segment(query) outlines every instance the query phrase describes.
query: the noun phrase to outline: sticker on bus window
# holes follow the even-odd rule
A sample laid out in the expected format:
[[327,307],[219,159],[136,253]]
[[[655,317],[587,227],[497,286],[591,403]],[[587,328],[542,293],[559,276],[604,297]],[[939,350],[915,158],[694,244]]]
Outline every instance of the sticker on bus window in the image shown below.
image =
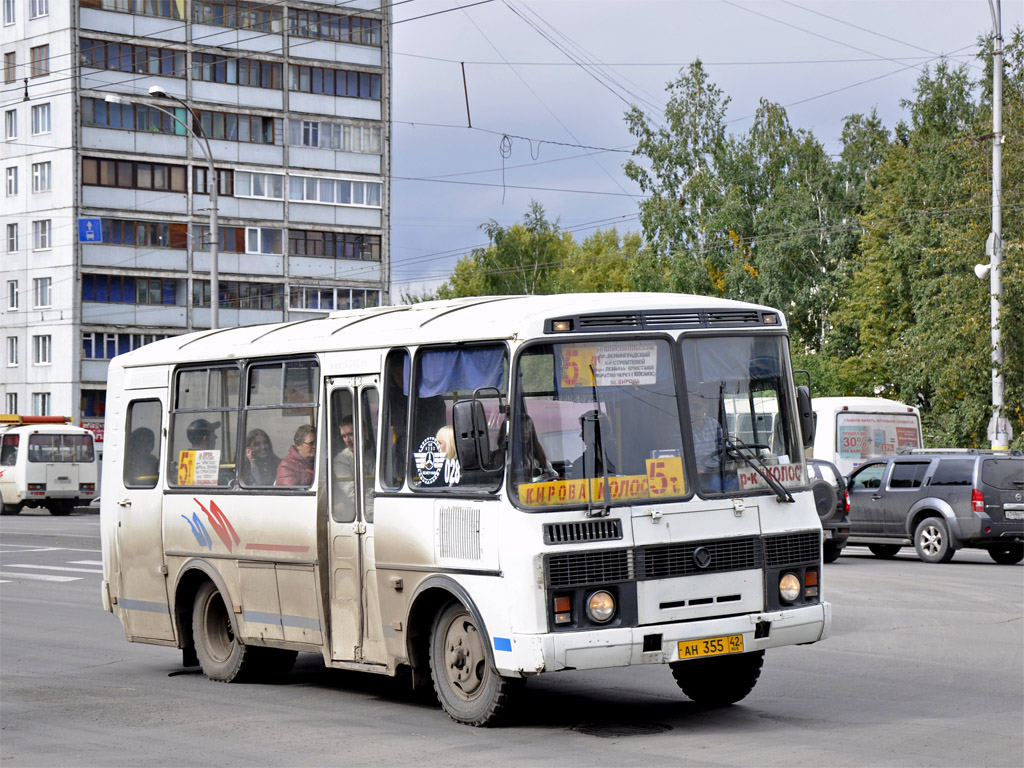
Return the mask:
[[657,384],[657,360],[658,344],[654,342],[626,342],[622,343],[603,343],[597,346],[565,345],[561,347],[561,370],[560,383],[562,388],[606,386],[650,385]]
[[[659,459],[647,459],[647,475],[613,475],[608,477],[608,497],[612,501],[623,501],[653,499],[686,495],[681,457],[669,457]],[[605,485],[603,477],[586,479],[545,481],[533,483],[520,484],[518,490],[520,503],[531,506],[546,506],[583,503],[588,501],[601,502],[605,501]]]
[[178,473],[178,485],[217,485],[219,480],[220,450],[183,450],[179,452]]

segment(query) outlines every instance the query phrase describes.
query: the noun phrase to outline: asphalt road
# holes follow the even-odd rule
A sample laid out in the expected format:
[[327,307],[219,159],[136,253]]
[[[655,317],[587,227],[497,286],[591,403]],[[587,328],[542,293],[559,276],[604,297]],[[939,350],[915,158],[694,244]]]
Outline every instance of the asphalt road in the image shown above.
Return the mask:
[[678,691],[666,666],[657,666],[543,676],[530,682],[510,723],[498,729],[475,729],[453,723],[436,704],[412,698],[404,684],[381,677],[326,669],[318,656],[302,655],[292,675],[280,685],[224,685],[181,668],[177,649],[127,643],[118,620],[101,610],[98,515],[81,513],[62,518],[30,512],[0,519],[0,767],[31,766],[471,766],[1013,766],[1024,766],[1024,566],[996,566],[984,552],[960,551],[949,565],[927,565],[908,552],[886,562],[857,547],[824,568],[823,588],[835,611],[831,638],[814,646],[769,651],[758,687],[743,702],[723,710],[700,710]]

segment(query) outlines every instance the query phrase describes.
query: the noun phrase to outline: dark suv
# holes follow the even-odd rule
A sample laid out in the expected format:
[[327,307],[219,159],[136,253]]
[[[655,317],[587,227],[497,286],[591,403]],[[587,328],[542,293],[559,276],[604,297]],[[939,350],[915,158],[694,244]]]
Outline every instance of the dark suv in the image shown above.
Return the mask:
[[847,493],[850,527],[849,544],[866,544],[877,557],[893,558],[902,546],[914,545],[920,558],[927,562],[949,562],[957,548],[984,548],[998,564],[1014,564],[1024,559],[1024,453],[973,450],[916,450],[910,453],[870,460],[849,475]]
[[839,556],[848,539],[850,531],[850,524],[845,501],[845,479],[835,465],[828,461],[812,458],[807,460],[808,478],[824,534],[823,558],[824,562],[834,562]]

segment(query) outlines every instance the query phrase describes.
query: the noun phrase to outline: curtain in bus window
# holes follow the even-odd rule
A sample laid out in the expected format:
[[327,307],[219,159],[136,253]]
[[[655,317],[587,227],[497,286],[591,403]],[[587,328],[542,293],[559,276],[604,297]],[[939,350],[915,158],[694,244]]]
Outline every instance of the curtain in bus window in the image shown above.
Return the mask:
[[486,386],[501,387],[504,367],[504,348],[481,348],[477,349],[439,350],[426,352],[421,359],[418,396],[427,397],[459,391],[471,391]]

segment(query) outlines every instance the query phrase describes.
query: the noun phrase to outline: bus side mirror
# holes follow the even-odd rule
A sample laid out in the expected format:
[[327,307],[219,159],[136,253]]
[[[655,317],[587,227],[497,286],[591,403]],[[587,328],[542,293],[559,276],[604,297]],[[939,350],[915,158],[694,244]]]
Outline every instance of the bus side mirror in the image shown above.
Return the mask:
[[808,448],[813,445],[815,432],[815,423],[813,415],[811,392],[809,387],[802,385],[797,387],[797,397],[798,415],[804,448]]
[[462,470],[469,471],[484,469],[489,462],[491,453],[487,420],[483,404],[480,400],[474,398],[454,403],[452,413],[456,450]]

